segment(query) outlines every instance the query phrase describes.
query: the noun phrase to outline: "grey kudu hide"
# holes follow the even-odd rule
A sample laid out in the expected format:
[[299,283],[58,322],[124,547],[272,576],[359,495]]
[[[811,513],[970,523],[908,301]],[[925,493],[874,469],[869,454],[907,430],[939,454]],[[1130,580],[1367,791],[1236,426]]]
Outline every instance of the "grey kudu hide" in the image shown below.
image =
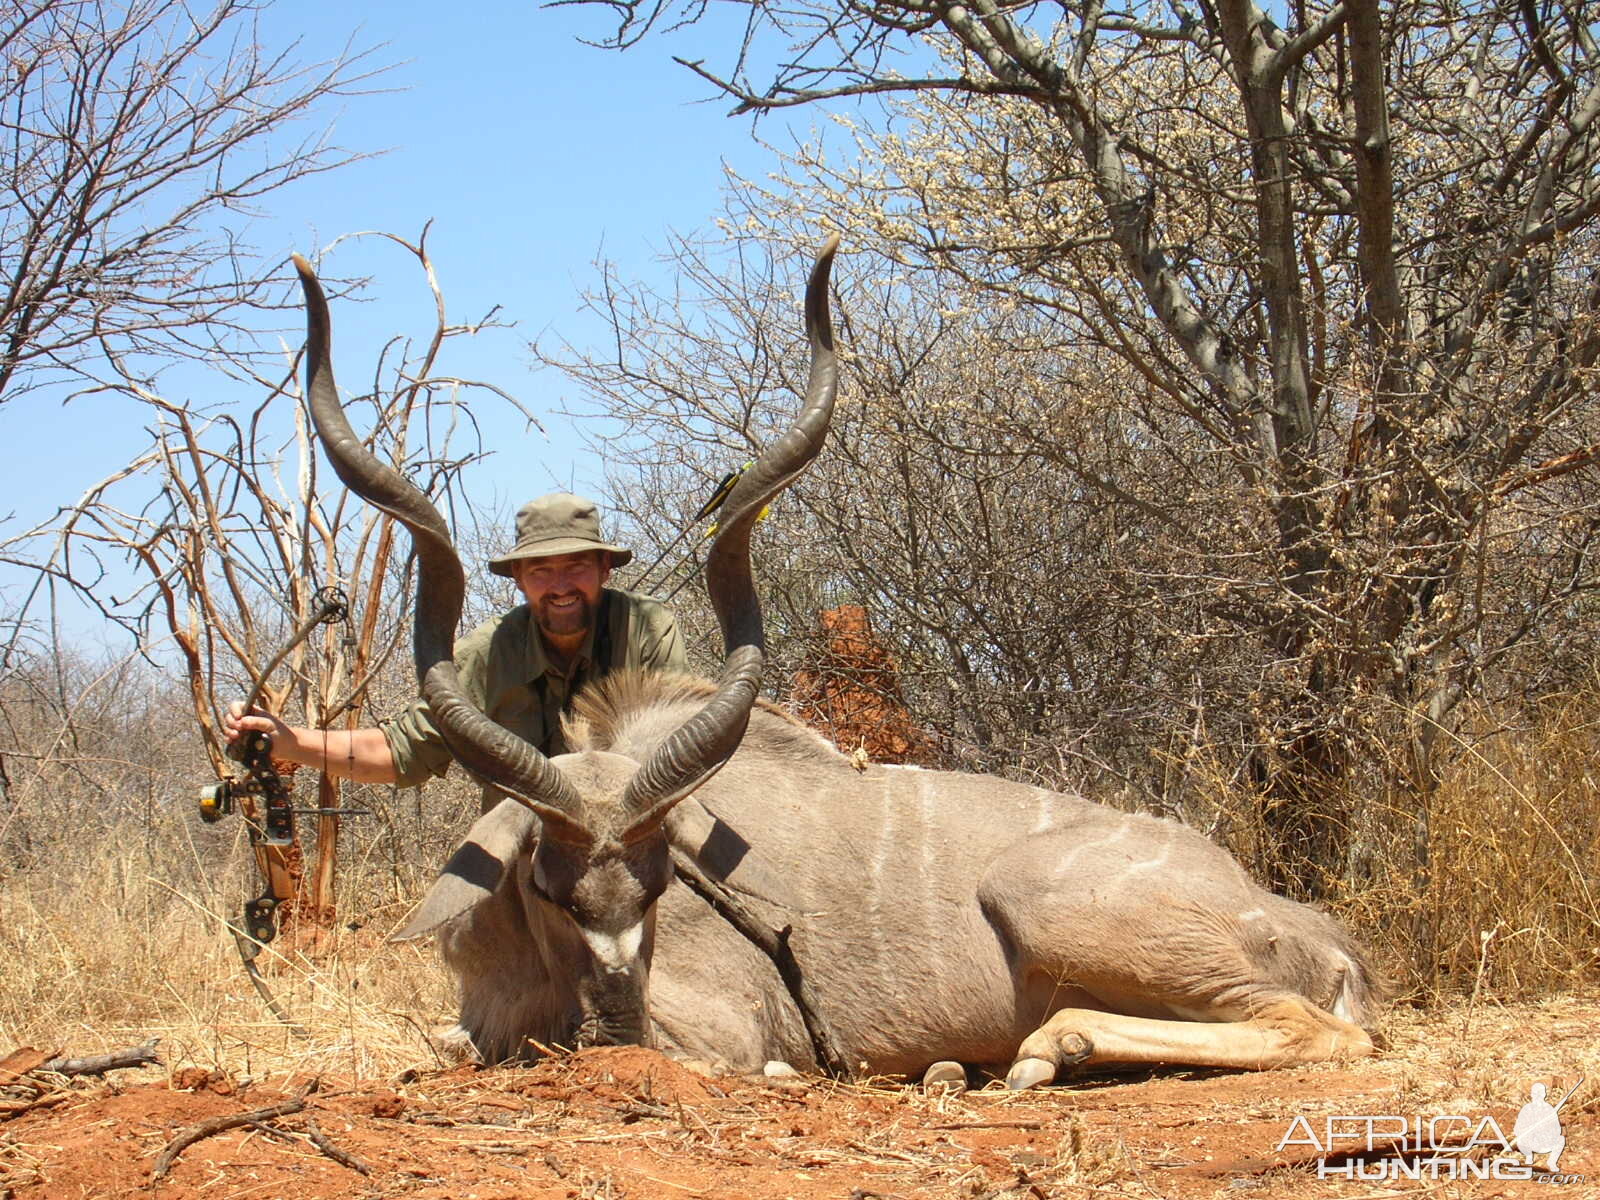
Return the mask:
[[401,937],[436,931],[460,987],[460,1035],[488,1062],[535,1054],[540,1046],[636,1042],[750,1071],[775,1058],[814,1068],[818,1057],[800,1011],[769,955],[673,873],[673,856],[788,936],[788,947],[849,1070],[912,1074],[942,1059],[1006,1070],[1014,1088],[1050,1081],[1065,1066],[1152,1062],[1257,1069],[1370,1051],[1377,990],[1363,953],[1328,916],[1260,890],[1229,855],[1186,826],[991,777],[876,765],[863,769],[779,711],[756,700],[764,653],[748,550],[755,517],[819,452],[838,381],[827,297],[832,241],[812,271],[805,308],[812,360],[807,394],[795,424],[748,470],[727,502],[705,574],[724,635],[727,663],[716,683],[672,676],[614,675],[580,698],[567,730],[573,752],[550,760],[471,708],[458,690],[451,654],[465,583],[443,519],[417,489],[360,447],[339,405],[330,369],[328,307],[311,269],[297,259],[307,299],[309,384],[314,421],[342,481],[410,529],[420,558],[414,647],[421,688],[457,761],[510,797],[474,825]]

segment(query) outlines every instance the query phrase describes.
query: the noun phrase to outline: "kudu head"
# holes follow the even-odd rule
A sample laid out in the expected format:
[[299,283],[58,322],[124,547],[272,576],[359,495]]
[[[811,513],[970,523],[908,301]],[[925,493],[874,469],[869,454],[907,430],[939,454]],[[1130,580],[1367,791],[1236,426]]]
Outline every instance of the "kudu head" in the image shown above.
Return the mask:
[[553,929],[560,944],[548,950],[561,958],[559,976],[570,983],[573,1042],[649,1042],[648,979],[655,902],[670,883],[671,868],[664,823],[671,809],[722,767],[739,745],[757,695],[764,661],[763,625],[751,574],[749,549],[752,527],[765,506],[799,475],[820,450],[831,416],[838,381],[827,289],[837,237],[830,239],[812,268],[804,309],[812,359],[806,396],[796,421],[743,475],[721,509],[719,528],[704,567],[708,591],[722,628],[726,659],[714,693],[701,709],[663,741],[645,763],[595,751],[552,760],[475,709],[458,686],[452,653],[466,585],[463,570],[441,515],[418,488],[360,444],[338,401],[330,360],[330,326],[326,298],[309,264],[295,256],[307,307],[307,370],[311,416],[337,474],[350,489],[402,523],[412,534],[418,561],[413,651],[420,689],[456,762],[538,816],[540,827],[533,855],[503,865],[516,871],[535,928]]

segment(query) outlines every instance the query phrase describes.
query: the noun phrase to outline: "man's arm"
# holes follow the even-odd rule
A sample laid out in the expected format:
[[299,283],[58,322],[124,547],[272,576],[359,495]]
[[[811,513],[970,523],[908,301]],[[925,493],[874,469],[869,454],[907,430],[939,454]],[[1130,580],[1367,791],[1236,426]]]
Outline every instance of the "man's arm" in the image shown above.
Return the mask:
[[[265,732],[273,737],[273,754],[281,759],[301,763],[356,782],[418,786],[430,777],[443,776],[452,760],[425,701],[419,698],[381,726],[348,731],[326,731],[289,725],[260,708],[244,716],[241,703],[232,704],[222,724],[229,742],[236,740],[245,729]],[[487,647],[496,622],[488,622],[457,644],[455,658],[460,686],[475,706],[484,706],[482,681]]]
[[246,731],[264,732],[272,737],[272,754],[277,758],[310,766],[332,775],[368,783],[395,783],[398,777],[389,742],[380,728],[332,731],[290,726],[265,710],[255,709],[246,715],[241,702],[233,702],[224,718],[223,730],[228,741],[233,743]]

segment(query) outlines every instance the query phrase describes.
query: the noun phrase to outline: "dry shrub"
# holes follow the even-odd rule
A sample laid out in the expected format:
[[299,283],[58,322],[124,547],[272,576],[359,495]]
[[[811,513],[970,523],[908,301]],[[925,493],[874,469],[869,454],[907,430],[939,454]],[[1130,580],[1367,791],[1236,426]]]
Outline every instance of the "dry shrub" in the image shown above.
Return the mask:
[[[1465,723],[1472,732],[1454,737],[1437,787],[1430,796],[1394,787],[1376,797],[1353,785],[1346,794],[1323,797],[1325,812],[1353,814],[1352,855],[1346,877],[1322,881],[1330,904],[1377,949],[1400,994],[1416,1001],[1463,995],[1523,1000],[1594,985],[1600,975],[1600,800],[1595,776],[1600,747],[1600,696],[1586,694],[1552,699],[1535,706],[1531,718],[1509,723],[1482,711]],[[1255,869],[1272,851],[1259,815],[1265,800],[1254,788],[1233,781],[1197,788],[1192,780],[1207,773],[1190,764],[1191,788],[1208,796],[1208,812],[1185,814]]]

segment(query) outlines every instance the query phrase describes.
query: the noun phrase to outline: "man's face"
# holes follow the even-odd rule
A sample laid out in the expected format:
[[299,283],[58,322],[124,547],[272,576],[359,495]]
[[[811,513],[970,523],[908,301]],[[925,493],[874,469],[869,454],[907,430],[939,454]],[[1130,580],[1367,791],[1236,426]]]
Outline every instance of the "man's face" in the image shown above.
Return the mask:
[[573,554],[518,560],[513,575],[540,629],[548,636],[567,638],[588,631],[599,603],[601,590],[610,575],[609,554],[604,551],[590,551]]

